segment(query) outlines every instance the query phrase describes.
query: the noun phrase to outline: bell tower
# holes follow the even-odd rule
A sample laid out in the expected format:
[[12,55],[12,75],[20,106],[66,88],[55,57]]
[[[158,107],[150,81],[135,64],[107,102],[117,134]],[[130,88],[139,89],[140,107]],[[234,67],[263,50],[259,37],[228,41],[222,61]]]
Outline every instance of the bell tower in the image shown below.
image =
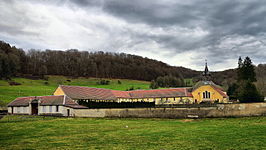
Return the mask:
[[206,59],[205,61],[205,69],[202,75],[203,77],[203,81],[210,81],[211,75],[208,68],[207,61]]

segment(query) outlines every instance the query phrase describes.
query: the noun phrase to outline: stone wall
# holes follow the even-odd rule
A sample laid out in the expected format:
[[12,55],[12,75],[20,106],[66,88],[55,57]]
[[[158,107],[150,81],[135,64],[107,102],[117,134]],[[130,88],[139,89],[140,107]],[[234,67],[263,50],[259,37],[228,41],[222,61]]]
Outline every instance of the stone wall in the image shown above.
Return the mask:
[[124,108],[102,109],[74,109],[75,118],[76,117],[126,117],[147,118],[192,118],[196,117],[194,118],[200,117],[198,118],[215,117],[231,117],[254,116],[261,116],[266,115],[266,103],[247,103],[243,104],[217,104],[217,106],[209,107],[203,107],[181,108]]

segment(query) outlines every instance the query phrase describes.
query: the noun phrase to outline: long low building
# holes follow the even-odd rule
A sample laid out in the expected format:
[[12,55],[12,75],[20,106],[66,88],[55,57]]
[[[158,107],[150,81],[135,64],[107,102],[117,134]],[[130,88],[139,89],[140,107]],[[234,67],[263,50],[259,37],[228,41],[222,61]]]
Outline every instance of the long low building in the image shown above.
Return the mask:
[[116,103],[129,102],[133,103],[136,102],[145,102],[154,103],[155,105],[164,104],[190,104],[194,103],[192,94],[189,90],[191,89],[187,88],[177,88],[165,89],[145,90],[123,91],[114,90],[99,88],[84,87],[78,86],[69,86],[61,85],[55,90],[54,95],[65,95],[72,98],[74,100],[78,102],[87,102],[91,101],[96,102],[118,102]]
[[54,95],[52,96],[41,96],[21,97],[15,99],[15,100],[8,104],[8,113],[13,114],[35,115],[43,115],[64,116],[74,116],[73,108],[74,109],[86,109],[87,107],[80,105],[79,105],[73,100],[67,96],[63,95],[56,96]]

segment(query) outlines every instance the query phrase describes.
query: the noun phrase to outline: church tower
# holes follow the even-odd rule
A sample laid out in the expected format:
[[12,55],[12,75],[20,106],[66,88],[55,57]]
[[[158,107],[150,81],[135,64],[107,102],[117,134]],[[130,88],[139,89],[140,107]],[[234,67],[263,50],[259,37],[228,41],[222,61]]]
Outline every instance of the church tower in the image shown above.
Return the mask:
[[206,59],[205,61],[205,69],[202,75],[203,77],[203,81],[210,81],[211,75],[208,68],[207,61]]

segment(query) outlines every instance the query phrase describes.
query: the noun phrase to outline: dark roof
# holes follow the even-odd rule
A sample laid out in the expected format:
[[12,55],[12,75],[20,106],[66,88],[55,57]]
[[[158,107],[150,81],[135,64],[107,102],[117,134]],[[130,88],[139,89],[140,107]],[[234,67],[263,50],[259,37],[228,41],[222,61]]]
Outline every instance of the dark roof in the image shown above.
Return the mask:
[[35,101],[37,100],[41,106],[54,105],[61,105],[65,106],[80,107],[76,102],[67,96],[61,95],[57,96],[37,96],[23,97],[19,97],[17,98],[13,101],[8,104],[8,106],[29,106],[30,103]]
[[19,97],[14,100],[7,105],[8,106],[29,106],[29,103],[36,98],[32,96],[33,97]]
[[65,105],[63,106],[69,107],[75,109],[87,109],[88,107],[76,104],[72,105]]
[[211,85],[217,88],[222,89],[220,86],[211,81],[198,81],[193,87],[193,91],[201,86],[207,85]]
[[189,92],[187,88],[177,88],[165,89],[145,90],[123,91],[114,90],[98,88],[85,87],[75,86],[67,86],[61,85],[60,87],[66,95],[72,98],[73,99],[86,99],[111,100],[115,100],[119,98],[145,98],[154,97],[152,98],[159,97],[157,98],[164,97],[179,97],[188,96],[192,97],[191,92]]
[[40,105],[71,105],[76,104],[72,99],[67,96],[59,95],[61,96],[39,96],[38,99],[40,101]]

